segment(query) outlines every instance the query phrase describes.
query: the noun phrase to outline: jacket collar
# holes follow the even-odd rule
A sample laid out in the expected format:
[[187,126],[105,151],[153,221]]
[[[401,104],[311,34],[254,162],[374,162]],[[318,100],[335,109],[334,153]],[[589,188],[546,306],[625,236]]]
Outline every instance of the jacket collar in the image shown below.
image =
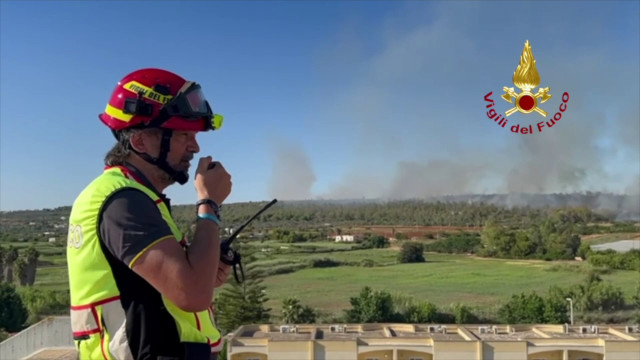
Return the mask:
[[[124,175],[134,180],[153,191],[165,204],[170,211],[171,209],[170,199],[164,194],[157,190],[143,173],[139,169],[129,162],[125,162],[124,166],[112,166],[120,168]],[[113,168],[111,167],[107,167],[104,169]]]

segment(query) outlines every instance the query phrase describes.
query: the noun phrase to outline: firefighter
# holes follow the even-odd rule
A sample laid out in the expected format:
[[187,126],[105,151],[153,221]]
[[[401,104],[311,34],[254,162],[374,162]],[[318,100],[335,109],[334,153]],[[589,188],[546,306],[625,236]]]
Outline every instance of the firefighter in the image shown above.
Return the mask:
[[175,183],[183,185],[188,181],[191,162],[200,149],[196,137],[197,133],[221,128],[223,116],[214,113],[199,84],[164,69],[147,68],[132,72],[118,82],[104,111],[98,118],[113,132],[117,144],[106,154],[104,171],[87,185],[74,201],[70,216],[67,254],[71,301],[71,325],[79,359],[123,360],[128,359],[215,359],[222,346],[221,335],[215,325],[212,303],[215,288],[224,284],[229,273],[229,266],[220,261],[220,241],[221,207],[232,188],[231,176],[220,162],[214,161],[211,156],[201,157],[196,165],[194,182],[197,198],[194,202],[195,233],[189,243],[172,218],[170,199],[163,193],[167,187]]

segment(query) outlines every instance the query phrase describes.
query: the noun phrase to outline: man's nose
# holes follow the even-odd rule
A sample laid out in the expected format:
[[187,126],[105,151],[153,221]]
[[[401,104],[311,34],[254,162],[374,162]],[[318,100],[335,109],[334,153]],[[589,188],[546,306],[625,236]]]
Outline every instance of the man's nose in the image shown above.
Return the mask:
[[194,139],[193,144],[194,153],[199,153],[200,149],[199,145],[197,141],[197,140]]
[[200,149],[198,142],[195,136],[190,139],[192,140],[189,145],[189,149],[194,153],[199,153]]

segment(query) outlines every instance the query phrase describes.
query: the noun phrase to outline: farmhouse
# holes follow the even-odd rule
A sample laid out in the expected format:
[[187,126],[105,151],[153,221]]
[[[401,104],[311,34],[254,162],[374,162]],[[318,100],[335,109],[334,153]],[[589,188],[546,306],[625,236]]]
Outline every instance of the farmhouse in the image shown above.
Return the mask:
[[333,236],[335,242],[352,242],[360,240],[362,237],[362,236],[358,234],[356,235],[337,235]]

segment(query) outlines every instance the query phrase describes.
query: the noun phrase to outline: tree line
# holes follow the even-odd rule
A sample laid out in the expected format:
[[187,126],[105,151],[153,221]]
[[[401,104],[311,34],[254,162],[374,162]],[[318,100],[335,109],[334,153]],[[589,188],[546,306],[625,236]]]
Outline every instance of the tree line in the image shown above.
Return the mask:
[[[545,216],[552,210],[548,208],[512,207],[508,208],[496,205],[481,203],[429,202],[417,200],[367,203],[356,203],[290,202],[277,203],[251,224],[257,229],[264,229],[270,227],[286,227],[291,228],[316,227],[328,224],[332,226],[366,225],[413,226],[440,226],[481,227],[490,219],[507,226],[520,226]],[[239,225],[260,209],[266,203],[243,203],[223,206],[223,214],[225,226]],[[613,221],[612,217],[592,210],[587,207],[562,208],[569,218],[585,223]],[[189,223],[193,221],[193,206],[178,206],[173,209],[174,216],[178,222]]]
[[591,265],[598,267],[604,267],[615,270],[633,270],[640,271],[640,249],[633,249],[624,253],[620,253],[610,249],[602,251],[593,252],[590,248],[583,251],[582,256],[586,258]]
[[[245,234],[258,233],[277,228],[294,230],[311,229],[321,229],[332,231],[339,227],[376,225],[397,226],[437,226],[482,227],[490,221],[496,224],[510,228],[528,228],[532,224],[555,213],[561,212],[566,220],[576,224],[576,231],[581,235],[609,232],[633,232],[640,231],[639,227],[632,222],[616,222],[612,227],[603,225],[615,220],[614,214],[594,210],[588,206],[566,207],[507,207],[481,202],[447,202],[419,200],[394,201],[358,202],[280,201],[249,225],[245,230]],[[27,241],[33,240],[46,241],[48,236],[66,237],[66,221],[71,207],[60,208],[35,211],[3,212],[0,221],[2,228],[0,235],[0,242]],[[267,202],[243,202],[223,205],[222,215],[224,227],[232,228],[237,227],[258,211]],[[188,232],[195,219],[193,205],[174,205],[171,211],[182,232]],[[51,235],[43,234],[51,231]],[[300,239],[291,239],[292,242]]]
[[478,254],[482,256],[504,258],[531,259],[559,260],[574,259],[581,245],[580,236],[590,221],[588,212],[578,212],[574,209],[554,209],[546,216],[542,217],[528,218],[527,222],[518,227],[501,225],[494,218],[488,221],[481,234],[481,245],[478,250]]

